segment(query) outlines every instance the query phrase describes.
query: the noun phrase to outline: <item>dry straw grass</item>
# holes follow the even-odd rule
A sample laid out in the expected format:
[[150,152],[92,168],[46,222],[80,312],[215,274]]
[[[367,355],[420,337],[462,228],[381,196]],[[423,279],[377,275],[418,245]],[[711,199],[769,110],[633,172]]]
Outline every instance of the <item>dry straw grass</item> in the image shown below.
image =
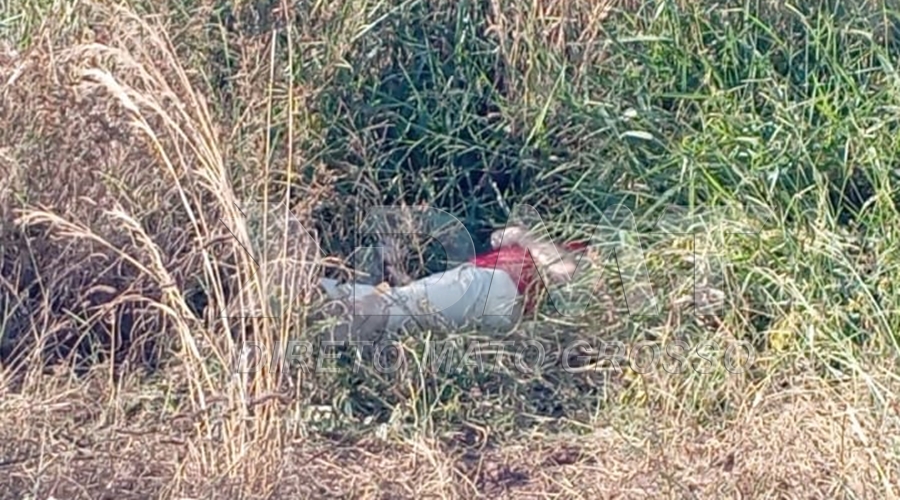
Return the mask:
[[[196,414],[195,432],[220,446],[190,446],[186,464],[198,474],[243,477],[268,464],[279,441],[271,441],[276,420],[266,417],[274,403],[265,398],[281,394],[283,374],[263,373],[232,380],[225,372],[240,344],[255,332],[270,351],[285,342],[295,316],[285,315],[277,326],[268,309],[272,286],[258,269],[259,259],[278,259],[278,252],[258,256],[239,205],[239,195],[231,180],[224,137],[191,76],[183,69],[166,34],[129,11],[115,10],[107,13],[117,32],[107,34],[117,44],[87,43],[46,51],[42,46],[4,64],[7,133],[3,144],[14,145],[5,166],[14,171],[15,190],[30,197],[18,203],[15,196],[4,197],[5,213],[13,217],[4,236],[4,259],[17,282],[8,283],[4,303],[12,312],[14,323],[3,328],[9,347],[26,353],[20,361],[35,368],[58,358],[87,366],[96,361],[67,355],[74,348],[89,358],[105,350],[122,356],[108,367],[119,369],[149,361],[158,367],[164,352],[174,352],[179,376],[175,390],[186,392],[185,410]],[[279,301],[311,301],[309,278],[281,288]],[[317,249],[301,243],[290,247],[290,258],[316,265]],[[198,318],[186,294],[203,286],[207,318]],[[145,340],[152,344],[151,360],[125,359]],[[310,207],[302,202],[290,208],[299,218],[308,214]],[[214,407],[225,408],[220,418],[210,414]],[[242,311],[257,311],[257,317],[244,317]],[[26,384],[38,376],[25,371]],[[261,439],[270,445],[253,447]],[[36,134],[42,141],[27,140]]]
[[209,478],[190,457],[193,446],[204,446],[188,417],[161,421],[145,408],[160,396],[123,391],[116,394],[116,404],[102,396],[108,390],[62,380],[52,395],[46,380],[47,396],[4,397],[4,455],[8,458],[6,487],[16,491],[53,492],[56,498],[143,497],[147,491],[180,498],[212,497],[211,485],[219,495],[245,495],[281,498],[311,497],[396,498],[470,498],[478,496],[553,498],[745,497],[816,498],[894,496],[897,477],[896,454],[897,418],[852,395],[866,389],[844,385],[837,391],[814,379],[791,378],[789,391],[779,379],[754,387],[739,386],[742,395],[731,402],[740,406],[729,420],[713,424],[674,411],[661,415],[645,406],[646,416],[627,408],[616,409],[617,419],[577,436],[526,435],[500,446],[484,445],[477,429],[467,431],[476,446],[466,449],[425,435],[387,442],[375,437],[334,440],[308,436],[285,440],[279,459],[266,464],[267,476],[248,474],[238,479]]
[[[878,267],[871,254],[891,256],[889,238],[865,244],[821,220],[788,238],[786,225],[760,232],[761,221],[737,203],[696,225],[686,219],[645,245],[645,262],[666,314],[637,321],[620,320],[627,305],[618,296],[581,318],[540,314],[504,339],[540,345],[547,356],[540,372],[522,373],[498,362],[492,371],[434,368],[428,348],[437,337],[397,339],[406,363],[391,374],[339,360],[330,371],[271,365],[248,374],[233,374],[234,357],[249,340],[268,352],[283,352],[290,340],[316,341],[316,281],[321,275],[349,276],[336,254],[350,256],[355,211],[396,200],[411,204],[427,199],[472,218],[467,200],[501,208],[510,193],[562,213],[553,230],[582,236],[576,215],[596,209],[600,183],[647,199],[653,186],[683,181],[681,172],[665,178],[655,166],[633,176],[640,155],[661,155],[652,146],[638,154],[620,144],[653,134],[617,130],[617,142],[597,138],[621,106],[637,117],[641,103],[620,89],[596,84],[613,62],[632,72],[639,57],[610,59],[607,24],[660,26],[673,19],[628,2],[377,3],[357,1],[259,7],[239,4],[226,14],[210,3],[186,13],[183,5],[107,7],[77,2],[17,18],[21,52],[0,44],[0,200],[0,444],[0,496],[14,498],[714,498],[894,498],[898,481],[898,392],[889,307],[890,290],[883,280],[853,296],[853,307],[871,338],[864,349],[844,336],[851,312],[828,279],[847,268]],[[702,372],[624,371],[585,355],[577,371],[561,369],[572,341],[632,340],[753,342],[755,360],[737,374],[717,365]],[[736,264],[715,269],[697,290],[683,279],[695,263],[710,265],[718,251],[734,246]],[[673,144],[712,148],[721,131],[711,125],[692,137],[679,129]],[[725,298],[722,309],[700,320],[688,311],[702,294]],[[623,272],[641,263],[621,255],[601,266]],[[612,156],[626,166],[591,170],[598,154]],[[439,34],[452,22],[462,34],[452,47]],[[439,340],[491,341],[465,331]],[[616,276],[605,273],[602,290],[622,285]],[[457,21],[466,14],[484,21],[476,26]],[[751,243],[732,236],[742,231],[758,235]],[[775,345],[775,333],[800,331]],[[675,126],[668,122],[650,130],[661,135]],[[773,197],[766,215],[782,215]],[[456,61],[459,50],[473,59]]]

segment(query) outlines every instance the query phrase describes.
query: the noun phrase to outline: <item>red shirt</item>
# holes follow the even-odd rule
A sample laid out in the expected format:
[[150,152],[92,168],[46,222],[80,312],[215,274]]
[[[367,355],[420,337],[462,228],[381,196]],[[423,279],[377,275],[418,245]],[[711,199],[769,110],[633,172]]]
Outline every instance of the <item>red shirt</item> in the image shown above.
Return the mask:
[[[493,250],[477,255],[468,261],[478,267],[503,270],[516,282],[520,294],[525,295],[524,312],[529,313],[534,310],[537,294],[543,285],[541,277],[534,262],[527,249],[517,245],[512,245]],[[574,252],[586,248],[586,244],[578,242],[564,244],[567,249]]]

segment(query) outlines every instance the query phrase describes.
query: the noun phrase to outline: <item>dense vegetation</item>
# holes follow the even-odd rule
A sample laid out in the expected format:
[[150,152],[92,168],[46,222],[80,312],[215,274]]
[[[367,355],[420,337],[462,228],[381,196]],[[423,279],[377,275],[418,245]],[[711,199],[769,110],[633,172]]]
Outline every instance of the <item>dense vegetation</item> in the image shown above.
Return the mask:
[[[762,496],[898,496],[897,415],[898,246],[897,215],[900,10],[893,2],[655,1],[486,2],[441,0],[308,2],[134,1],[121,4],[23,0],[0,4],[0,342],[2,376],[0,486],[16,497],[299,497],[403,498],[526,495],[572,498]],[[460,219],[481,249],[489,232],[529,205],[558,239],[594,237],[601,291],[581,316],[546,308],[498,342],[477,332],[416,336],[330,358],[320,350],[315,280],[324,275],[348,278],[356,247],[371,243],[359,229],[361,214],[381,205],[439,208]],[[270,239],[237,208],[249,199],[283,204],[304,228],[275,250],[298,264],[289,286],[265,290],[257,264]],[[316,357],[235,376],[235,361],[247,341],[263,352],[282,354],[291,342],[306,342]],[[629,310],[629,275],[649,277],[659,309]],[[672,345],[686,348],[679,371],[665,364]],[[411,271],[422,275],[436,264],[410,258]]]

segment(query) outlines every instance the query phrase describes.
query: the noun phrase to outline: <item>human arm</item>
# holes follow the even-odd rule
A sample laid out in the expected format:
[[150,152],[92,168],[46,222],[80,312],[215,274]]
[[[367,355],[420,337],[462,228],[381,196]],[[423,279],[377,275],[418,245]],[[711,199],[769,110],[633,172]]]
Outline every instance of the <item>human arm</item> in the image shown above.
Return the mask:
[[541,240],[531,231],[522,226],[514,225],[493,231],[491,238],[491,246],[496,250],[503,247],[518,246],[528,250],[536,266],[547,271],[549,278],[556,282],[567,282],[573,278],[577,266],[574,251],[581,249],[584,245],[576,243],[567,244],[562,247],[558,247],[551,241]]

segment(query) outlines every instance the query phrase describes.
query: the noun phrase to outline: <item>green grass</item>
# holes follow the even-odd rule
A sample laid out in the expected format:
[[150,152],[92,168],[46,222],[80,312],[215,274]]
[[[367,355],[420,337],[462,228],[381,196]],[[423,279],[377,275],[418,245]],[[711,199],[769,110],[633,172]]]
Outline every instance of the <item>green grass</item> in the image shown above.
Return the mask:
[[[569,498],[760,496],[895,497],[899,462],[896,445],[898,296],[897,212],[900,6],[890,2],[569,2],[375,1],[315,2],[131,2],[119,11],[93,2],[0,2],[0,160],[1,350],[22,349],[24,362],[5,364],[0,409],[10,470],[6,486],[20,497],[98,497],[106,486],[118,497],[144,492],[161,496],[410,498],[532,495]],[[457,216],[483,249],[489,231],[529,204],[558,238],[590,237],[597,226],[620,240],[616,256],[598,255],[603,293],[582,316],[559,316],[549,306],[479,356],[465,350],[496,339],[473,331],[401,338],[380,362],[401,358],[397,370],[378,370],[375,348],[344,351],[334,361],[318,355],[292,366],[234,378],[229,365],[246,338],[275,350],[296,339],[319,349],[306,318],[198,320],[190,314],[196,282],[204,283],[211,310],[239,298],[265,309],[253,264],[235,243],[251,243],[250,228],[219,223],[238,219],[233,200],[286,198],[326,254],[348,260],[359,241],[359,214],[379,205],[430,205]],[[646,341],[715,348],[686,354],[682,370],[641,370],[634,347]],[[643,263],[659,302],[659,314],[626,314],[621,274],[639,273]],[[602,350],[617,341],[632,350],[570,371],[562,366],[575,340]],[[720,362],[728,346],[750,346],[753,362],[731,372]],[[316,262],[286,298],[308,300],[325,263]],[[518,370],[513,351],[527,344],[543,362],[539,370]],[[633,213],[637,234],[609,232],[611,211]],[[695,292],[724,298],[703,316],[690,307]],[[472,361],[436,357],[451,342]],[[314,253],[302,235],[292,242],[307,253],[292,258],[309,261]]]

